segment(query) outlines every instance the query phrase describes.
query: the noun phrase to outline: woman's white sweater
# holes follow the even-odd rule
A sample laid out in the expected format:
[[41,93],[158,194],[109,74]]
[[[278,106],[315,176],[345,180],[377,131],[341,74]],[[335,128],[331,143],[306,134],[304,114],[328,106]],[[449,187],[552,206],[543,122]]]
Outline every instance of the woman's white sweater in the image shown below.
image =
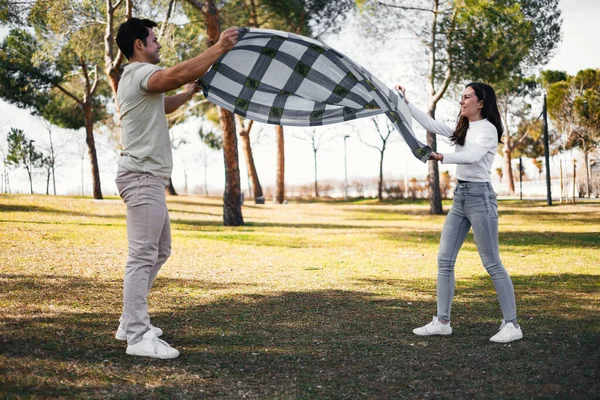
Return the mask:
[[[491,170],[498,145],[498,135],[496,127],[486,119],[473,122],[469,122],[469,126],[467,132],[464,145],[455,145],[455,153],[447,153],[443,154],[443,164],[457,164],[456,173],[457,179],[465,181],[480,182],[489,182],[491,179]],[[411,103],[409,105],[413,118],[428,131],[443,136],[450,137],[456,129],[436,120],[420,110]]]

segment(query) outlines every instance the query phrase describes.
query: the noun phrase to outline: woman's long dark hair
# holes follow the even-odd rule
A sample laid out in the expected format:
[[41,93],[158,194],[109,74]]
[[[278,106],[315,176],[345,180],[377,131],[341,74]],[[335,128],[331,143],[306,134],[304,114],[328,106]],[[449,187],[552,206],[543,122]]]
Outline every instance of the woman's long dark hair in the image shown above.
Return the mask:
[[[479,101],[483,101],[482,116],[485,118],[496,127],[498,134],[498,142],[501,143],[501,138],[503,134],[503,127],[495,93],[493,88],[485,83],[473,82],[465,86],[470,87],[474,90],[476,96]],[[450,138],[451,143],[463,146],[465,142],[467,131],[469,127],[469,121],[467,117],[461,116],[459,111],[459,121],[453,134]]]

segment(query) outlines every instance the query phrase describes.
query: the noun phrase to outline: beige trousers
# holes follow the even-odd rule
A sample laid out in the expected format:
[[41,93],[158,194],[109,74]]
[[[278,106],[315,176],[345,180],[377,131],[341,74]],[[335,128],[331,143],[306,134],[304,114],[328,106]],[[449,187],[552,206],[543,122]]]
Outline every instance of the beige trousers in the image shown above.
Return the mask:
[[123,312],[121,320],[127,335],[128,344],[134,344],[140,341],[143,335],[150,327],[147,298],[151,287],[160,269],[170,255],[171,249],[171,235],[170,222],[166,202],[165,191],[169,180],[151,175],[133,172],[119,167],[116,180],[117,188],[127,207],[126,220],[127,218],[128,257],[125,269],[123,292]]

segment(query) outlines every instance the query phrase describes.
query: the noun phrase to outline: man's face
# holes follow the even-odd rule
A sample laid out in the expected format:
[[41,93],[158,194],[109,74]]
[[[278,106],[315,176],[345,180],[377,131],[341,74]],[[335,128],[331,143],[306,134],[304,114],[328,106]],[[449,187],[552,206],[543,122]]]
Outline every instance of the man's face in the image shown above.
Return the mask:
[[161,46],[152,28],[148,28],[149,32],[149,36],[146,39],[146,45],[144,48],[144,54],[146,59],[149,63],[156,64],[160,62],[160,52]]

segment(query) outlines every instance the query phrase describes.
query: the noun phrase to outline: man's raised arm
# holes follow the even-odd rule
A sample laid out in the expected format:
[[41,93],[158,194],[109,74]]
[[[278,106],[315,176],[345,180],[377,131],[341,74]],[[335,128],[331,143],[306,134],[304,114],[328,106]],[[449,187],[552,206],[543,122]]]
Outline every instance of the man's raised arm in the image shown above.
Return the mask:
[[177,64],[175,66],[158,71],[152,74],[147,83],[147,88],[149,92],[162,93],[176,89],[201,77],[206,73],[213,63],[217,61],[220,56],[234,47],[237,42],[238,36],[238,27],[231,27],[221,33],[218,42],[199,55],[195,57]]

